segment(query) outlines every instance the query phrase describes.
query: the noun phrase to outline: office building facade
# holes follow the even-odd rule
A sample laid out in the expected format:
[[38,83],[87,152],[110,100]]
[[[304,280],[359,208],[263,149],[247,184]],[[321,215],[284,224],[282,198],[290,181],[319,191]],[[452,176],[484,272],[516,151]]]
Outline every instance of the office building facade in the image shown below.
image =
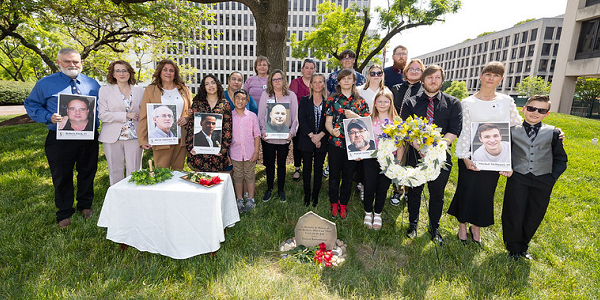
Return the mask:
[[[225,86],[228,75],[233,71],[240,71],[245,78],[254,75],[254,62],[257,55],[256,50],[256,32],[254,18],[249,8],[240,2],[222,2],[210,6],[211,10],[215,14],[216,22],[212,24],[205,24],[209,34],[217,36],[205,41],[207,47],[201,48],[191,47],[187,48],[177,44],[176,52],[166,48],[166,53],[174,56],[180,65],[188,64],[198,71],[187,79],[187,83],[193,93],[197,93],[199,84],[204,76],[208,74],[215,74]],[[294,33],[301,39],[306,33],[311,31],[316,21],[317,6],[326,0],[288,0],[289,9],[288,22],[288,38]],[[291,57],[291,49],[288,39],[286,56],[286,73],[288,82],[301,75],[301,67],[303,60]],[[353,3],[361,7],[366,7],[370,6],[370,0],[334,0],[333,2],[347,9]],[[317,61],[317,72],[327,74],[332,71],[327,66],[326,61]]]
[[498,87],[498,91],[513,96],[517,96],[516,87],[526,76],[538,76],[548,81],[552,81],[556,63],[556,58],[562,33],[563,18],[560,16],[552,18],[542,18],[517,25],[511,28],[495,32],[417,57],[426,65],[436,64],[442,66],[445,72],[446,80],[453,81],[464,81],[470,94],[476,93],[480,86],[479,78],[482,68],[490,61],[499,61],[504,63],[506,71],[503,81]]

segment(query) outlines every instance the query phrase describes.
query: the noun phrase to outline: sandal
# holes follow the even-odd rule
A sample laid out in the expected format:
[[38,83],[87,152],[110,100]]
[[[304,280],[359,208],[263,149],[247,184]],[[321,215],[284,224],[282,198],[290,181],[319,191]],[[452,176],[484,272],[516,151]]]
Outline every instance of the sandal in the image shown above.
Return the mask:
[[382,228],[382,222],[381,213],[378,214],[376,213],[375,212],[374,216],[372,228],[375,230],[378,230]]
[[295,181],[299,181],[300,179],[300,169],[298,168],[296,169],[295,170],[295,171],[293,175],[293,178]]
[[371,229],[373,226],[373,220],[372,213],[370,212],[365,212],[365,215],[363,223],[368,229]]

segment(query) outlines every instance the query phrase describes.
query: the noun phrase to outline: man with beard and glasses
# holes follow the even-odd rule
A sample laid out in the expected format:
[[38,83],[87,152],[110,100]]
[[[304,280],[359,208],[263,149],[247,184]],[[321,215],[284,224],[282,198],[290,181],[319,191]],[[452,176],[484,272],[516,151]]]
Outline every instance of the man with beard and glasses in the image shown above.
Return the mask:
[[404,69],[406,65],[408,56],[408,51],[406,47],[401,45],[399,45],[394,48],[392,57],[393,61],[393,65],[389,67],[383,68],[385,81],[384,83],[391,91],[393,86],[402,83],[404,80],[405,75],[404,73]]
[[[422,76],[423,91],[403,102],[400,118],[404,119],[414,115],[427,119],[441,129],[441,133],[450,148],[452,143],[460,133],[462,128],[462,109],[460,101],[456,98],[440,91],[444,78],[443,69],[437,65],[431,65],[424,70]],[[431,239],[442,245],[442,239],[438,229],[443,207],[444,190],[447,183],[452,165],[451,156],[447,152],[446,169],[442,168],[439,177],[433,181],[428,182],[429,196],[428,215],[429,213]],[[408,189],[409,228],[406,235],[412,239],[417,235],[417,227],[421,197],[424,185]],[[413,142],[412,147],[408,147],[407,165],[415,167],[422,155],[418,150],[419,145]]]
[[[45,143],[45,151],[50,169],[55,190],[55,204],[57,208],[56,218],[59,228],[67,228],[71,223],[70,219],[75,210],[73,206],[74,198],[73,175],[73,167],[77,169],[77,203],[76,207],[86,220],[92,217],[92,203],[94,196],[93,183],[97,168],[98,156],[98,135],[96,131],[94,140],[56,140],[57,123],[62,122],[62,117],[57,113],[58,93],[87,95],[97,97],[100,86],[97,81],[80,73],[82,69],[82,64],[80,55],[76,50],[64,48],[58,52],[57,64],[60,66],[61,72],[49,75],[38,81],[24,103],[25,108],[30,118],[37,122],[46,124],[48,131]],[[96,129],[100,123],[96,118]]]

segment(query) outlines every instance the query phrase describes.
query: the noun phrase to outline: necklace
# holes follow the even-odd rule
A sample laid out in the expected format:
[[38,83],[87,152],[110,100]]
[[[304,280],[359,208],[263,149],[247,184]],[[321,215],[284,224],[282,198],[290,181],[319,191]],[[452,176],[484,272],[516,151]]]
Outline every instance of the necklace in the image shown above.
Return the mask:
[[479,92],[476,95],[476,97],[482,100],[491,101],[489,100],[494,100],[496,97],[496,93],[494,92],[493,94],[489,95],[484,95],[483,93]]

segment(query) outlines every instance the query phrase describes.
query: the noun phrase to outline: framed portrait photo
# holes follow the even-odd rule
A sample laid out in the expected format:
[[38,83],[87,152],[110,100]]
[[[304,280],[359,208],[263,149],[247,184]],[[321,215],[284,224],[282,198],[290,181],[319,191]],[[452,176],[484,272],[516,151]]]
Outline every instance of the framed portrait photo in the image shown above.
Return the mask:
[[492,171],[511,171],[510,123],[503,123],[481,123],[471,122],[471,144],[472,154],[471,159],[475,164],[478,169]]
[[73,94],[58,94],[58,107],[57,112],[62,116],[62,121],[57,124],[57,140],[93,140],[95,134],[96,104],[97,106],[96,96],[89,96]]
[[177,126],[177,122],[176,105],[153,103],[147,103],[148,140],[150,145],[173,145],[178,144],[178,136],[179,132]]
[[346,141],[346,147],[348,158],[348,160],[363,159],[367,159],[374,158],[370,155],[376,150],[375,141],[375,136],[373,133],[372,119],[369,117],[360,117],[362,118],[343,119],[344,127],[344,134]]
[[275,101],[270,99],[266,104],[267,108],[266,124],[265,131],[267,139],[286,139],[289,137],[290,125],[290,103],[278,103]]
[[222,135],[222,125],[223,115],[219,114],[205,113],[194,113],[194,127],[193,150],[198,154],[217,154],[221,151]]

